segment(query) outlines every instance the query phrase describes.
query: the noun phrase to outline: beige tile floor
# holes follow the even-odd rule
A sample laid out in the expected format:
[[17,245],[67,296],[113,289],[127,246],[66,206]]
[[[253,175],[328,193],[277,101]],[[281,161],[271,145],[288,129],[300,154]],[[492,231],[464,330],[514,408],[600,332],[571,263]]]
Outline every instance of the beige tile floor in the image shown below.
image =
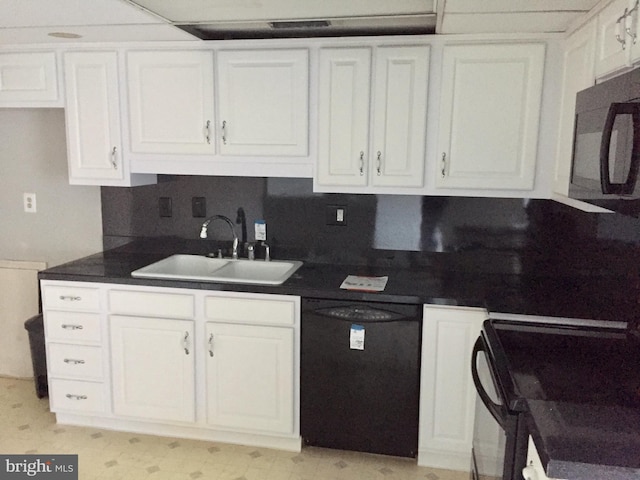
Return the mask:
[[56,424],[54,415],[49,412],[48,399],[37,399],[33,381],[0,377],[0,454],[79,454],[79,478],[83,480],[105,479],[188,480],[416,480],[468,480],[468,473],[418,467],[414,460],[385,456],[311,447],[303,448],[301,453],[278,451],[269,449],[128,433]]

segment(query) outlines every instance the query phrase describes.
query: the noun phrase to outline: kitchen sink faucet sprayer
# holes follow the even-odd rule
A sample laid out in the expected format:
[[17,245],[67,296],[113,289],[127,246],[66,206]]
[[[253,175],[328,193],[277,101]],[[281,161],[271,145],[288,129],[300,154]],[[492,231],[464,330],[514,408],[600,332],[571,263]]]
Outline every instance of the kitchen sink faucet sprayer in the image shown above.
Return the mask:
[[219,219],[225,221],[228,225],[230,229],[233,236],[232,257],[234,259],[238,259],[238,244],[239,242],[236,234],[234,228],[232,221],[228,217],[221,215],[214,215],[207,219],[202,225],[200,233],[200,238],[206,239],[208,235],[208,227],[210,223],[214,220]]

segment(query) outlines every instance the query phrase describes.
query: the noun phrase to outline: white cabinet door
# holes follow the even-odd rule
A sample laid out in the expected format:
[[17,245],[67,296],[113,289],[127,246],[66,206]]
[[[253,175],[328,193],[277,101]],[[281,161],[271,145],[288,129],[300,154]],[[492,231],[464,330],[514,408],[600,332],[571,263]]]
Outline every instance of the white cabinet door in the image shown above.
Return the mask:
[[119,316],[113,315],[110,319],[110,327],[112,370],[113,407],[114,415],[159,420],[189,422],[195,422],[195,381],[194,326],[193,321],[138,317]]
[[372,50],[368,48],[338,48],[322,49],[320,53],[319,134],[318,160],[316,186],[339,186],[422,187],[424,179],[424,164],[429,53],[429,46],[379,47],[373,51],[375,65],[371,67]]
[[207,377],[207,423],[213,426],[237,430],[261,431],[267,433],[290,434],[294,433],[294,332],[292,328],[270,327],[207,322],[206,327],[207,349],[206,355],[207,359],[206,373]]
[[220,151],[222,155],[277,156],[306,156],[308,152],[308,50],[267,50],[221,51],[217,57],[217,78],[219,90]]
[[371,48],[333,48],[320,50],[319,97],[319,132],[318,161],[316,178],[318,185],[364,186],[368,183],[369,167],[369,113],[371,62]]
[[131,152],[138,153],[215,154],[214,129],[213,57],[211,52],[203,51],[139,51],[127,53],[127,67],[130,121]]
[[52,52],[27,52],[23,53],[0,53],[0,107],[40,107],[50,105],[55,106],[59,98],[58,91],[56,60],[56,54]]
[[372,130],[373,148],[371,152],[373,157],[372,184],[378,186],[422,187],[424,182],[425,145],[426,137],[427,95],[429,59],[429,48],[425,46],[413,47],[384,47],[376,50],[373,96],[374,100],[373,107],[374,116]]
[[630,60],[630,51],[632,47],[633,40],[626,32],[626,28],[631,20],[627,15],[630,0],[615,0],[601,11],[597,17],[597,37],[595,67],[597,77],[601,77],[627,67]]
[[482,323],[487,317],[487,313],[484,309],[425,305],[423,317],[423,335],[421,367],[419,449],[418,460],[419,465],[458,470],[468,470],[470,464],[475,410],[476,392],[471,375],[471,357],[473,346],[480,332]]
[[558,138],[554,184],[554,192],[567,196],[569,188],[573,147],[576,93],[594,84],[594,65],[596,34],[596,21],[593,20],[579,30],[573,33],[567,40],[564,53],[560,126]]
[[118,83],[117,52],[72,52],[65,54],[64,59],[66,98],[66,121],[70,183],[84,183],[88,180],[104,180],[103,184],[119,185],[125,181],[120,123],[120,113]]
[[529,190],[534,186],[545,49],[544,44],[516,44],[506,45],[494,44],[490,45],[466,45],[448,46],[444,47],[439,142],[436,181],[436,186],[442,188],[508,189]]

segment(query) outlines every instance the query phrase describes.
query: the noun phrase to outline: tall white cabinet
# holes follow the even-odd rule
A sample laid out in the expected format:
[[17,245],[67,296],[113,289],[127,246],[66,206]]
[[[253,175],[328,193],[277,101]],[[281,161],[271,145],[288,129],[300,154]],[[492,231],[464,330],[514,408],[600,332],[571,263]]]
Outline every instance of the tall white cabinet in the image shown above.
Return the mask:
[[489,317],[486,310],[479,308],[453,307],[425,305],[423,311],[423,327],[420,400],[420,419],[418,457],[418,465],[464,471],[468,471],[471,459],[476,398],[476,392],[471,375],[471,357],[473,346],[480,333],[483,321]]
[[449,45],[444,47],[438,145],[438,157],[436,176],[436,188],[530,190],[534,188],[545,51],[545,44],[510,44]]
[[424,183],[424,174],[429,54],[429,46],[386,46],[371,48],[326,48],[320,50],[319,97],[319,136],[317,168],[315,186],[318,191],[328,187],[421,187]]

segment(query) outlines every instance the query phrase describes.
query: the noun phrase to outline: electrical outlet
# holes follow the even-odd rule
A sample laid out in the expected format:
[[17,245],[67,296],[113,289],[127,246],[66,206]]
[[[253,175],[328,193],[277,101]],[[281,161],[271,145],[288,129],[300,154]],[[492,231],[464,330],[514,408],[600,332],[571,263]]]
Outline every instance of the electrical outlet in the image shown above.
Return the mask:
[[206,217],[206,197],[192,197],[192,216],[200,218]]
[[326,225],[347,226],[347,207],[344,205],[327,205],[326,210]]
[[24,193],[23,196],[24,211],[28,213],[35,213],[37,212],[36,203],[36,194],[34,193]]
[[172,217],[172,201],[170,197],[160,197],[159,200],[159,216],[162,217]]

